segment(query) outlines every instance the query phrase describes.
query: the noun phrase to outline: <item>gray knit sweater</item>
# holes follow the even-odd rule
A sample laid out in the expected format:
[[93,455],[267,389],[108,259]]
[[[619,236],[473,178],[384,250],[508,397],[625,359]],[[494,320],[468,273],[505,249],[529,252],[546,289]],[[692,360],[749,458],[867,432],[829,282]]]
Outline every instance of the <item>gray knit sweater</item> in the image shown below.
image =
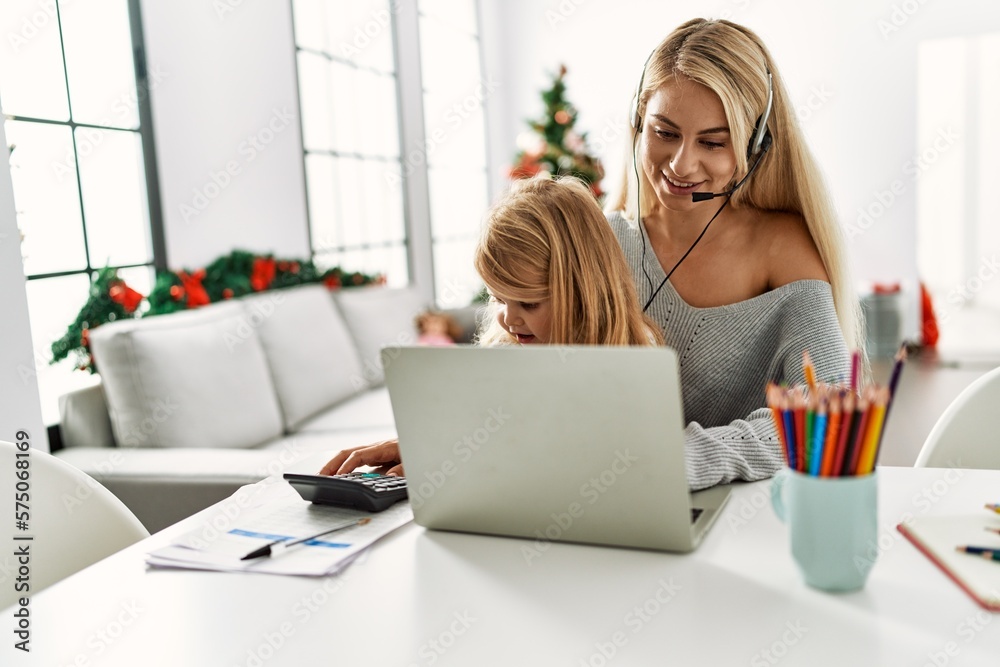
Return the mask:
[[[783,466],[783,456],[770,411],[766,408],[765,389],[767,381],[804,383],[802,352],[808,349],[819,380],[836,381],[847,379],[851,361],[834,309],[830,284],[819,280],[800,280],[732,305],[699,309],[684,302],[668,280],[646,312],[663,329],[666,342],[678,354],[686,428],[685,441],[688,484],[695,490],[738,479],[752,481],[769,477]],[[652,292],[642,269],[644,234],[615,211],[608,218],[630,265],[641,305],[647,301]],[[645,268],[655,289],[666,276],[650,246],[645,249]]]

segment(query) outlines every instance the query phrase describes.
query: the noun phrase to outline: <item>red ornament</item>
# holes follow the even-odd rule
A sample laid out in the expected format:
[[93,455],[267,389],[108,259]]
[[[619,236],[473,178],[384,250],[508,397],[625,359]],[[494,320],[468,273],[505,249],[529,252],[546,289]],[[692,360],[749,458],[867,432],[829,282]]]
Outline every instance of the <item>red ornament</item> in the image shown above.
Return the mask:
[[554,118],[556,122],[562,125],[568,125],[572,119],[570,114],[564,109],[561,109],[554,114]]
[[169,290],[170,295],[175,301],[179,301],[184,295],[184,291],[182,287],[178,285],[172,285]]
[[290,263],[290,269],[291,273],[295,274],[299,274],[300,266],[299,262],[294,261]]
[[330,290],[334,290],[339,289],[342,285],[341,281],[338,275],[334,274],[330,274],[323,281],[325,286]]
[[86,348],[89,348],[89,328],[83,328],[81,336],[81,345]]
[[[177,273],[178,278],[181,280],[184,292],[187,296],[187,308],[193,308],[209,304],[210,300],[207,293],[202,284],[202,282],[205,277],[205,270],[201,269],[192,274],[188,274],[182,271]],[[173,296],[173,288],[171,288],[171,293]]]
[[144,297],[140,293],[126,285],[122,280],[109,287],[109,296],[111,300],[123,306],[126,313],[134,313]]
[[229,299],[233,297],[234,293],[232,289],[230,288],[226,288],[224,289],[223,290],[222,295],[224,299]]
[[257,258],[254,260],[252,272],[250,279],[251,287],[254,291],[263,291],[267,289],[273,281],[275,277],[277,265],[273,258]]

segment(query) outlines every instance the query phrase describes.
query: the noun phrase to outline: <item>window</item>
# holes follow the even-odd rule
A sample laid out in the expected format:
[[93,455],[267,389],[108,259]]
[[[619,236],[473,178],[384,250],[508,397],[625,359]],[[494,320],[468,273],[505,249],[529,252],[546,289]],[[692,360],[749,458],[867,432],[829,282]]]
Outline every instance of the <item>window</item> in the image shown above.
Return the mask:
[[323,269],[338,265],[348,270],[386,274],[389,285],[403,285],[409,282],[400,152],[397,79],[394,63],[392,8],[388,0],[366,0],[348,3],[323,0],[293,0],[292,5],[296,46],[308,209],[313,260]]
[[422,68],[427,174],[428,182],[436,300],[443,307],[454,307],[466,304],[479,292],[482,284],[473,266],[472,260],[482,218],[489,204],[484,102],[494,91],[494,85],[482,77],[476,3],[472,0],[419,0],[420,49]]
[[345,269],[386,273],[390,286],[432,280],[439,307],[456,307],[468,303],[482,285],[472,265],[472,254],[489,197],[483,102],[493,89],[481,76],[476,0],[422,0],[417,4],[372,0],[348,4],[326,0],[292,0],[311,239],[315,262],[321,266],[342,265]]
[[[61,337],[87,298],[91,277],[104,266],[122,267],[121,276],[138,290],[147,294],[152,283],[154,264],[163,262],[159,218],[152,173],[151,136],[143,131],[148,117],[146,94],[156,77],[148,77],[141,64],[142,43],[135,0],[89,0],[85,3],[18,0],[5,3],[4,22],[5,48],[0,49],[0,92],[7,140],[11,150],[10,166],[27,283],[27,296],[43,416],[47,424],[58,421],[57,396],[96,380],[73,370],[71,359],[50,367],[50,343]],[[138,54],[138,75],[132,52]]]
[[1000,319],[1000,227],[996,222],[991,199],[1000,171],[993,157],[1000,148],[1000,130],[994,120],[1000,115],[1000,81],[995,74],[1000,68],[1000,33],[967,37],[927,40],[918,45],[918,85],[917,152],[903,169],[917,184],[918,268],[933,296],[944,347],[972,336],[983,338],[981,331],[992,331]]

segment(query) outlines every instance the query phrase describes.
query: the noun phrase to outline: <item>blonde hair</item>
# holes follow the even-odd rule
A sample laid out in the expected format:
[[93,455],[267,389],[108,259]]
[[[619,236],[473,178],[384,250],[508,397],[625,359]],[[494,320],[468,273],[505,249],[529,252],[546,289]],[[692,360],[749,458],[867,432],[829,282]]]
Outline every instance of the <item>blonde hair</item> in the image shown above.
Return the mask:
[[[556,180],[545,178],[517,181],[506,195],[487,214],[484,229],[475,253],[475,267],[489,289],[519,301],[534,302],[550,299],[552,313],[550,343],[559,344],[634,345],[644,346],[662,343],[662,335],[658,327],[642,314],[631,273],[616,238],[590,189],[575,177],[562,177]],[[482,345],[511,344],[517,341],[497,320],[497,303],[491,302],[484,329],[477,340]]]
[[[767,124],[771,131],[773,144],[752,177],[731,197],[730,206],[797,213],[804,219],[830,279],[834,304],[842,332],[849,348],[863,348],[863,323],[858,299],[851,281],[845,241],[820,172],[806,144],[780,75],[768,51],[758,36],[747,28],[725,20],[694,19],[683,24],[666,37],[654,51],[647,64],[637,102],[637,112],[642,119],[649,98],[672,77],[681,75],[710,89],[719,96],[728,122],[739,178],[747,173],[749,166],[744,147],[749,144],[757,118],[762,114],[767,102],[769,71],[772,77],[773,107]],[[637,221],[658,205],[654,191],[643,170],[639,168],[640,210],[636,211],[636,184],[632,162],[641,130],[635,132],[623,178],[621,193],[614,206],[630,220]]]

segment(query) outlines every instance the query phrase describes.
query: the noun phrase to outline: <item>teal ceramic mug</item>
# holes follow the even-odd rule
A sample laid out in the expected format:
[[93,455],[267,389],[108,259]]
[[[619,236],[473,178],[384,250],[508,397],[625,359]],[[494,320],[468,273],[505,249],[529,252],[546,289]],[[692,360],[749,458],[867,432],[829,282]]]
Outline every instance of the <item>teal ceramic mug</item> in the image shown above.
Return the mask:
[[792,556],[809,586],[826,591],[852,591],[862,588],[874,563],[871,545],[877,542],[877,473],[854,477],[817,477],[784,468],[775,476],[771,488],[771,501],[777,516],[790,527]]

